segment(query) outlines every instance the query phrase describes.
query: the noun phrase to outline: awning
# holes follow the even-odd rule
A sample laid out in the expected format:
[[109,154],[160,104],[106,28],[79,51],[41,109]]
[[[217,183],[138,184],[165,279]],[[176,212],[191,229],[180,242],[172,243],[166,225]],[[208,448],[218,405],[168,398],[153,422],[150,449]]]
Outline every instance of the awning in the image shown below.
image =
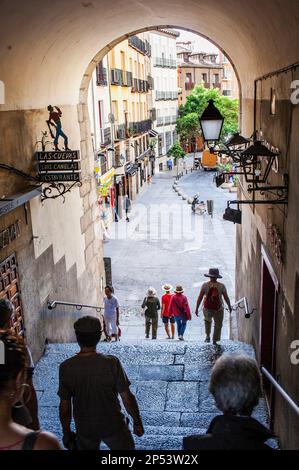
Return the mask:
[[149,131],[149,136],[152,137],[157,137],[159,133],[152,129]]
[[138,170],[138,165],[134,164],[129,164],[125,169],[126,175],[131,176],[133,176]]
[[99,185],[108,185],[112,183],[112,178],[114,177],[115,173],[115,169],[113,168],[100,177],[99,178]]
[[36,197],[41,195],[42,190],[41,187],[35,188],[37,187],[32,187],[25,190],[23,191],[14,195],[8,197],[4,199],[0,199],[0,216],[7,214],[22,205],[26,203],[30,200]]

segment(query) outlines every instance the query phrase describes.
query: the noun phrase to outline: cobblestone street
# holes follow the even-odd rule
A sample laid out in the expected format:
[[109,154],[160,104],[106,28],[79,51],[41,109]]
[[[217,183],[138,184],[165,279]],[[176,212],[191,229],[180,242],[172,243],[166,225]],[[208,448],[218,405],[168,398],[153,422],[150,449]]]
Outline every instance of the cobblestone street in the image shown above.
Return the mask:
[[[193,214],[190,205],[172,189],[176,173],[176,168],[171,172],[158,173],[153,179],[152,183],[134,202],[129,224],[124,219],[113,225],[110,231],[111,239],[104,243],[105,256],[111,257],[113,282],[115,293],[122,307],[122,332],[124,338],[135,340],[144,337],[143,319],[141,315],[141,304],[149,286],[155,287],[160,297],[163,293],[160,287],[167,282],[174,286],[181,283],[184,287],[193,313],[201,284],[207,280],[204,275],[210,267],[218,267],[223,276],[230,298],[234,301],[235,249],[235,227],[232,223],[224,221],[222,217],[228,199],[234,199],[234,195],[223,189],[217,189],[213,180],[214,173],[199,170],[184,176],[179,182],[182,193],[191,197],[198,192],[204,201],[210,199],[214,201],[214,216]],[[204,336],[202,314],[198,320],[194,315],[186,330],[186,339],[202,340]],[[228,312],[226,311],[222,338],[228,338]],[[160,339],[165,336],[160,322],[158,333]],[[189,157],[189,166],[193,160]]]

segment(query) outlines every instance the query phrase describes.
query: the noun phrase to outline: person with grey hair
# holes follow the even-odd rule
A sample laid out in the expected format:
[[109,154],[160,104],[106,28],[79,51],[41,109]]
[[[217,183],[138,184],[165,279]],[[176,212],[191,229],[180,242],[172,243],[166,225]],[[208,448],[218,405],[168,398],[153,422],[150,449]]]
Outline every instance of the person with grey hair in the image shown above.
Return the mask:
[[259,402],[259,398],[262,394],[261,377],[257,362],[252,358],[244,354],[223,354],[216,362],[212,370],[209,386],[209,389],[215,400],[217,407],[223,414],[215,417],[210,424],[206,434],[190,436],[183,439],[183,450],[270,450],[270,447],[265,442],[275,436],[263,425],[250,416]]
[[[34,365],[31,352],[28,346],[25,346],[27,358],[27,379],[26,383],[30,392],[30,397],[26,406],[14,407],[12,415],[13,419],[16,423],[27,427],[34,430],[38,430],[40,426],[39,424],[38,411],[38,405],[36,391],[33,383]],[[0,299],[0,330],[12,330],[12,321],[14,313],[14,305],[7,299]]]

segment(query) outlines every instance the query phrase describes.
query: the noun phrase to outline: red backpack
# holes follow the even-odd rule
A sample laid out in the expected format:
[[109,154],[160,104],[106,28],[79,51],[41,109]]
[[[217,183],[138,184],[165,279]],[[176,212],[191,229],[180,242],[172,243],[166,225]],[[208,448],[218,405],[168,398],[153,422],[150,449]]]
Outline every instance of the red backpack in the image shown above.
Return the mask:
[[205,309],[210,310],[216,311],[221,309],[222,308],[222,304],[219,292],[216,286],[211,286],[205,298],[204,305]]

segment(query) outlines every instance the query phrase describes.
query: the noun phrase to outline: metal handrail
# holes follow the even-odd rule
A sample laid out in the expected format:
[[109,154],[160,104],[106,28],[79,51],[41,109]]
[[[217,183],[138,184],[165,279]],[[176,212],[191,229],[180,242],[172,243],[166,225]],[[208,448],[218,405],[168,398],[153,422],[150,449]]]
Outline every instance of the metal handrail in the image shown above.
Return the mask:
[[299,416],[299,407],[287,393],[275,379],[266,368],[262,366],[261,371],[272,384],[274,387],[291,407],[298,416]]
[[76,308],[77,310],[81,310],[83,308],[90,308],[96,310],[97,312],[101,312],[104,308],[103,307],[90,305],[85,304],[75,303],[60,301],[51,301],[53,302],[48,302],[48,309],[50,310],[55,309],[57,305],[68,306],[72,306]]
[[[237,310],[237,308],[241,308],[245,309],[245,318],[250,318],[250,317],[256,309],[257,308],[254,308],[250,311],[247,297],[243,297],[243,298],[239,300],[232,306],[232,310]],[[242,303],[243,305],[243,306],[241,305]]]

